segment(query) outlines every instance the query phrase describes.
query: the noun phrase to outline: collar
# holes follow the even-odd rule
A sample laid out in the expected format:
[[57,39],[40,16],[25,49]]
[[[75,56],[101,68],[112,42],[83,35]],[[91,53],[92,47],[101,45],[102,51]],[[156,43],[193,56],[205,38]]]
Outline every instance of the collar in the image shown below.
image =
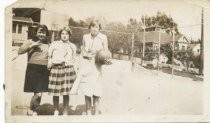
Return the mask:
[[61,40],[58,40],[61,42],[65,44],[70,44],[70,41],[67,41],[65,42]]
[[[94,38],[98,38],[102,39],[102,36],[103,34],[99,32],[97,36]],[[90,38],[92,38],[91,33],[89,33]]]

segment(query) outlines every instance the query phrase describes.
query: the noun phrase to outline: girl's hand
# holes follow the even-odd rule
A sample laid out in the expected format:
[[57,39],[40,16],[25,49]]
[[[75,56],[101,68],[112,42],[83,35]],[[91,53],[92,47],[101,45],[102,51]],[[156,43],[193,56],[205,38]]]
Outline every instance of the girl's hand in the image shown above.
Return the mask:
[[38,46],[41,45],[40,41],[36,41],[38,42],[33,42],[30,46],[29,44],[29,48],[33,48]]
[[88,53],[90,55],[95,55],[96,54],[96,50],[89,50]]
[[49,65],[48,63],[47,68],[49,70],[50,70],[52,66],[53,65]]
[[105,65],[111,65],[112,64],[111,59],[105,59],[104,63],[105,61]]
[[48,60],[47,68],[50,70],[53,64],[51,61],[52,60]]

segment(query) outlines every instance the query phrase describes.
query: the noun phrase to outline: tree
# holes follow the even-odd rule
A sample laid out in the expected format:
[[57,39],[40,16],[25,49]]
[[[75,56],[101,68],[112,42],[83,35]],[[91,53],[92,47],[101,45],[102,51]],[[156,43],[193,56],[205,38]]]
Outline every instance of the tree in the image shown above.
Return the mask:
[[119,22],[110,22],[106,24],[104,29],[107,30],[115,31],[122,32],[127,32],[127,29],[125,25]]
[[121,49],[123,49],[123,51],[128,51],[129,53],[129,46],[132,46],[128,44],[131,39],[131,35],[129,34],[130,33],[126,34],[128,31],[125,25],[119,22],[110,22],[106,24],[105,29],[107,31],[102,32],[105,33],[107,35],[108,39],[109,48],[111,52],[117,52]]
[[[149,16],[151,17],[145,16],[145,25],[147,26],[151,26],[156,25],[161,26],[165,29],[167,29],[166,32],[169,33],[172,31],[169,29],[172,29],[174,25],[176,34],[180,34],[179,33],[177,26],[178,26],[177,23],[175,23],[173,19],[170,15],[168,16],[164,13],[158,11],[156,15],[157,16]],[[144,16],[142,16],[141,19],[142,23],[144,23]]]
[[69,26],[78,26],[78,22],[77,22],[72,18],[70,16],[69,21]]
[[86,21],[82,20],[76,21],[72,18],[70,16],[69,21],[69,26],[82,27],[88,27],[88,23]]
[[127,27],[128,32],[134,32],[138,30],[136,29],[142,29],[142,27],[143,25],[141,21],[138,22],[137,19],[131,18],[130,18],[128,22]]

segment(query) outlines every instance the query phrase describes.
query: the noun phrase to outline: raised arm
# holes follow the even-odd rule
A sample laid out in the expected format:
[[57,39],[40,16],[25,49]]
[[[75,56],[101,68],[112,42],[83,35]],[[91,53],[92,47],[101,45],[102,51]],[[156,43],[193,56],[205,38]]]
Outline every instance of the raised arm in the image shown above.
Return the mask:
[[26,42],[19,48],[18,52],[19,56],[21,54],[23,54],[27,52],[31,49],[30,44],[31,46],[32,42],[27,40],[28,41],[24,41]]
[[20,48],[19,47],[18,54],[23,54],[29,51],[33,48],[38,46],[42,44],[38,41],[36,42],[29,40],[28,40],[26,41],[25,42]]

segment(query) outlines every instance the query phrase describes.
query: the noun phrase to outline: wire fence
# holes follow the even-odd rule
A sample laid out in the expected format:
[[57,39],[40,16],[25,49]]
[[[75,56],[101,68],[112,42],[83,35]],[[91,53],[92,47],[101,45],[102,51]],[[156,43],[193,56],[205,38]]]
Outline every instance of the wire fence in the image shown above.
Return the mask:
[[[196,66],[194,62],[195,61],[189,60],[189,56],[186,56],[186,58],[179,58],[184,56],[188,54],[188,50],[185,46],[183,49],[177,49],[178,40],[174,40],[175,43],[173,45],[173,36],[168,34],[164,35],[168,35],[167,42],[163,42],[163,35],[159,35],[155,37],[151,40],[141,37],[146,35],[143,35],[138,32],[123,32],[111,30],[102,30],[100,31],[106,35],[107,35],[108,41],[108,45],[114,59],[132,61],[130,62],[152,69],[157,69],[158,71],[163,68],[170,68],[172,72],[170,73],[173,74],[173,69],[180,71],[186,71],[190,73],[198,73],[198,69],[199,65]],[[82,36],[87,33],[89,33],[89,29],[84,27],[69,26],[71,29],[73,34],[71,38],[72,42],[77,45],[79,51],[80,49],[81,51],[80,47],[82,44]],[[51,30],[52,41],[57,40],[58,40],[58,28],[55,30]],[[201,26],[198,24],[193,25],[183,26],[179,28],[188,28],[196,26]],[[186,46],[190,44],[189,42],[183,42],[182,44]],[[152,37],[155,31],[151,31],[151,32],[146,32],[147,34],[151,33]],[[196,62],[200,62],[198,58],[197,57]],[[160,30],[155,32],[160,33]],[[169,50],[170,51],[165,51],[165,50]],[[58,25],[56,26],[60,26],[62,25]]]
[[[159,68],[169,68],[173,70],[173,69],[179,71],[184,71],[190,73],[198,73],[198,71],[199,65],[195,65],[194,61],[190,60],[188,54],[189,50],[187,46],[187,45],[191,45],[190,44],[189,42],[185,42],[181,43],[186,46],[181,48],[174,46],[174,50],[172,47],[173,43],[172,45],[173,36],[168,36],[170,37],[168,43],[162,43],[161,38],[163,41],[162,37],[156,37],[155,41],[151,41],[145,40],[145,50],[143,53],[143,44],[144,42],[142,40],[138,39],[138,33],[113,31],[114,30],[101,30],[101,32],[107,35],[109,48],[111,50],[113,58],[115,59],[122,60],[127,60],[133,62],[136,64],[146,67],[150,66],[151,69],[155,69],[159,70]],[[73,33],[72,37],[72,41],[81,46],[82,36],[90,31],[87,28],[70,26],[70,29],[71,27]],[[199,26],[197,25],[191,25],[187,26],[184,27],[188,28],[194,26]],[[174,45],[178,44],[178,40],[176,38]],[[169,50],[167,55],[166,52],[165,54],[164,50]],[[197,57],[196,62],[199,62],[199,59]],[[132,34],[134,34],[134,38],[132,40]],[[133,46],[132,48],[132,44],[133,42]],[[174,56],[174,60],[172,60],[173,58]],[[146,32],[149,33],[151,32]],[[170,57],[167,56],[172,56]]]

